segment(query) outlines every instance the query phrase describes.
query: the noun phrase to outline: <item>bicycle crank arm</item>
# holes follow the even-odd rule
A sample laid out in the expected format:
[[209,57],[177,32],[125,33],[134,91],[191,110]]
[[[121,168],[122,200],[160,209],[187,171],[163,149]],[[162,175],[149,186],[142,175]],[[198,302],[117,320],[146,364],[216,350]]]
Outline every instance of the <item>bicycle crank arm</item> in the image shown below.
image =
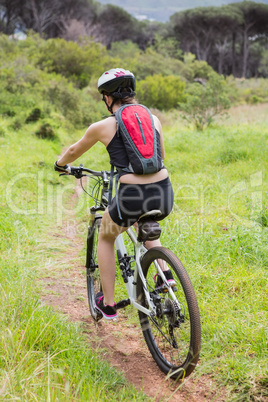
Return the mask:
[[124,308],[129,305],[130,305],[130,301],[129,299],[125,299],[121,301],[120,301],[117,303],[115,305],[116,310],[123,308]]

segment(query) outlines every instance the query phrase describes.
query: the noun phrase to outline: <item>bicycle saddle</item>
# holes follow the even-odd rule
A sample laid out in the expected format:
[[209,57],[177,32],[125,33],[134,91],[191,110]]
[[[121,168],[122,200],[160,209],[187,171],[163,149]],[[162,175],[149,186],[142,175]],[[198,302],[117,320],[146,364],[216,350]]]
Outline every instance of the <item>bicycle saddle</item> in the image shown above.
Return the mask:
[[148,240],[155,240],[159,238],[161,234],[161,229],[156,219],[162,214],[160,210],[151,210],[140,216],[138,220],[138,236],[137,240],[140,242],[144,242]]

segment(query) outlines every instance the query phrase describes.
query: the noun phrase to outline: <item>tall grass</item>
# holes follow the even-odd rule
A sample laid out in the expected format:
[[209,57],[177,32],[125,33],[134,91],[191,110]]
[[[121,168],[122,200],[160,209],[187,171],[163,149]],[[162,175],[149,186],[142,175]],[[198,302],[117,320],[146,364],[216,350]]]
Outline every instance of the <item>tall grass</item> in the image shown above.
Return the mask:
[[[267,255],[268,243],[267,213],[268,195],[267,167],[268,127],[258,115],[258,108],[254,108],[254,124],[245,124],[249,115],[235,124],[212,128],[201,133],[175,126],[171,128],[166,140],[167,152],[166,164],[170,170],[175,192],[175,205],[174,212],[163,224],[163,242],[175,251],[187,268],[195,288],[201,310],[203,343],[199,373],[212,373],[215,380],[231,387],[230,400],[265,400],[268,396],[268,373],[267,369],[268,353],[268,259]],[[263,104],[259,109],[262,117],[264,108]],[[268,109],[266,104],[266,117]]]
[[[229,400],[265,400],[268,395],[267,348],[268,290],[267,228],[268,224],[267,158],[268,132],[263,106],[259,109],[254,106],[254,120],[247,124],[249,112],[240,114],[237,122],[235,114],[224,124],[213,127],[200,133],[182,125],[180,119],[175,123],[174,116],[167,115],[164,130],[167,156],[165,162],[170,174],[175,194],[174,212],[162,223],[163,230],[162,243],[173,250],[185,264],[196,290],[202,318],[202,351],[200,363],[193,375],[210,374],[217,383],[226,385]],[[67,145],[80,136],[82,132],[70,134],[58,128],[56,139],[52,141],[39,139],[35,136],[36,125],[14,129],[14,120],[11,116],[0,119],[0,136],[1,156],[0,160],[1,182],[0,244],[1,258],[0,283],[0,399],[5,400],[135,400],[147,400],[131,387],[127,387],[124,378],[98,359],[95,353],[89,350],[81,328],[47,306],[40,303],[36,281],[38,264],[43,264],[48,256],[52,258],[49,249],[41,255],[36,251],[39,241],[45,244],[47,232],[62,221],[63,208],[74,219],[80,220],[82,230],[88,218],[88,206],[85,202],[86,197],[81,196],[76,207],[70,206],[68,199],[73,187],[73,178],[64,177],[60,180],[51,168],[63,145]],[[77,161],[95,169],[109,168],[109,159],[103,146],[98,145]]]
[[[0,203],[1,207],[0,218],[0,304],[0,400],[47,401],[63,400],[68,401],[103,401],[148,400],[145,396],[137,392],[131,385],[127,384],[123,376],[100,359],[97,351],[90,350],[82,326],[69,322],[67,318],[41,303],[36,283],[38,275],[38,265],[45,264],[50,252],[44,249],[41,255],[38,251],[39,242],[45,243],[47,235],[62,218],[61,210],[70,193],[69,186],[60,189],[58,177],[52,170],[53,164],[61,148],[60,140],[52,141],[37,139],[34,126],[20,129],[14,133],[12,129],[12,118],[0,118],[0,125],[4,131],[4,135],[0,136],[1,156],[0,160],[2,176],[0,183]],[[68,135],[63,130],[59,136]]]
[[[164,129],[165,136],[166,156],[165,164],[169,170],[175,193],[175,203],[173,213],[161,223],[163,231],[161,238],[164,245],[172,249],[181,259],[190,275],[197,295],[202,321],[202,347],[200,364],[193,375],[210,374],[218,384],[225,386],[228,400],[251,401],[264,401],[268,396],[268,373],[267,369],[268,351],[268,253],[268,188],[267,173],[268,129],[266,118],[268,111],[268,105],[259,105],[259,107],[240,107],[240,113],[235,121],[235,108],[231,112],[233,116],[225,123],[199,132],[172,120]],[[98,169],[105,165],[105,155],[100,146],[97,151],[100,158],[97,162],[90,152],[83,158],[84,164]],[[87,217],[88,211],[81,210],[80,219]],[[247,124],[250,112],[252,125]]]

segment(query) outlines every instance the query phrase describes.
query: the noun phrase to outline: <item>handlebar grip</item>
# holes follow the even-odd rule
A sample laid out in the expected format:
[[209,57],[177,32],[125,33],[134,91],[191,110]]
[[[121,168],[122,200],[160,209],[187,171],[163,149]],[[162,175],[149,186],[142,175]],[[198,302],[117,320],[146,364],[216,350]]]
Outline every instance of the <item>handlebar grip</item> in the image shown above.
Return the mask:
[[71,167],[67,164],[64,166],[62,166],[58,165],[57,160],[54,164],[54,170],[59,172],[63,172],[65,174],[70,174],[71,172]]

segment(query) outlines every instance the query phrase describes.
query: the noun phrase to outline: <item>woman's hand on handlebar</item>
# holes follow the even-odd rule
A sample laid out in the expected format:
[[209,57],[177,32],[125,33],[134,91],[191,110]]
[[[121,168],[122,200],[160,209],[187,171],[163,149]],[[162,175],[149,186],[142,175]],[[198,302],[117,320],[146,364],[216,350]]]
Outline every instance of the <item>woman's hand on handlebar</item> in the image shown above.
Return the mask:
[[62,166],[58,165],[57,160],[54,165],[54,170],[65,174],[70,174],[71,172],[71,167],[67,164],[64,166]]

